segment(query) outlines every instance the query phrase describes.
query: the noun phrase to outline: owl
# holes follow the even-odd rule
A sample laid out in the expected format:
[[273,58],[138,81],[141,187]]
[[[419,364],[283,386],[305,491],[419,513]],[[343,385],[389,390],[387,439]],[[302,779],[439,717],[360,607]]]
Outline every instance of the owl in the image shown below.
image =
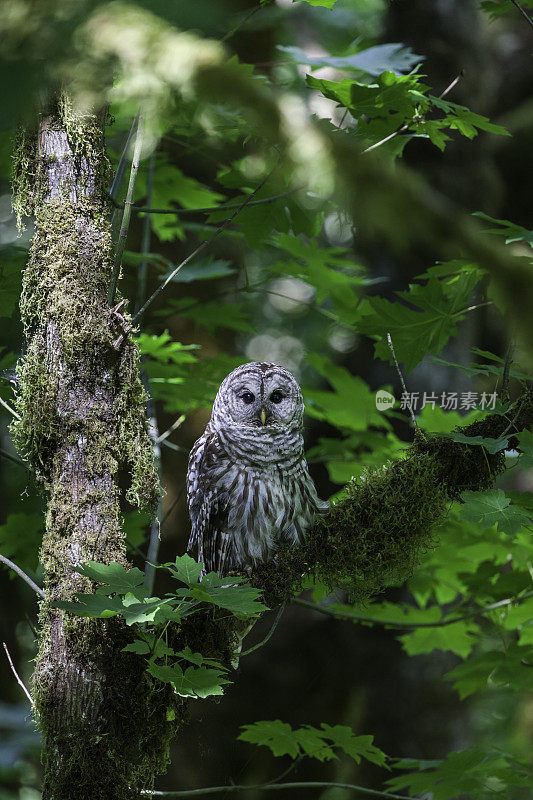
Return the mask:
[[239,366],[224,379],[215,399],[211,418],[203,434],[195,443],[190,454],[187,478],[187,495],[192,527],[188,550],[197,544],[199,561],[203,562],[205,571],[215,571],[221,576],[235,570],[249,571],[254,565],[271,560],[280,544],[294,545],[302,542],[316,512],[327,507],[318,497],[304,457],[302,428],[304,407],[300,386],[290,372],[274,363],[254,362]]

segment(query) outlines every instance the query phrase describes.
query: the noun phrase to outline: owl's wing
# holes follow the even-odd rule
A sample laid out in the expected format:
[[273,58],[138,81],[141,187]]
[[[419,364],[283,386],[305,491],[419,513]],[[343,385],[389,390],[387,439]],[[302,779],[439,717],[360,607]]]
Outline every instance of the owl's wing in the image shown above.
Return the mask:
[[231,543],[231,538],[227,530],[228,506],[228,497],[219,478],[223,468],[221,462],[227,457],[220,444],[217,433],[206,431],[193,447],[190,454],[187,478],[187,495],[192,528],[187,550],[191,550],[196,543],[198,547],[198,559],[204,563],[205,572],[214,571],[222,575],[229,566]]

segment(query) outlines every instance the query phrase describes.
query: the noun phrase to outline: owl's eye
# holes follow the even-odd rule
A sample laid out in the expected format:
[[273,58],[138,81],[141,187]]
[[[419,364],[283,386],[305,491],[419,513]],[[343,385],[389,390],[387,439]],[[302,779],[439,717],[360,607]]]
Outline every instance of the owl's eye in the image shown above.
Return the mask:
[[273,391],[270,397],[271,402],[278,404],[281,402],[284,396],[283,395],[280,390],[276,390],[274,391]]
[[255,396],[250,391],[246,391],[241,395],[241,398],[245,404],[250,404],[255,400]]

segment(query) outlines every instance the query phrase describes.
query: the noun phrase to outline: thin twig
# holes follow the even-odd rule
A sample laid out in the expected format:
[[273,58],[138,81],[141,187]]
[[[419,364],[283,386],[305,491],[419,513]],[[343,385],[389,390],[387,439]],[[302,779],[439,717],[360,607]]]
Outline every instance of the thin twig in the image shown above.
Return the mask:
[[[190,214],[207,214],[220,211],[232,210],[240,207],[241,203],[224,204],[223,205],[199,208],[167,209],[159,209],[147,207],[133,206],[132,210],[137,213],[158,214],[176,214],[180,216]],[[306,184],[302,184],[284,192],[264,198],[252,201],[248,205],[254,206],[272,203],[289,196],[305,188]]]
[[128,187],[122,217],[118,241],[116,246],[113,270],[108,291],[108,305],[113,306],[122,263],[122,259],[125,247],[131,215],[131,208],[133,203],[135,186],[139,165],[143,142],[144,128],[144,120],[143,115],[140,111],[138,119],[137,131]]
[[359,785],[344,783],[320,781],[296,782],[253,785],[237,785],[215,786],[199,789],[176,791],[141,790],[141,794],[156,797],[176,798],[189,797],[199,797],[227,792],[234,793],[244,791],[272,791],[292,789],[308,789],[339,788],[358,792],[363,794],[388,800],[408,800],[407,796],[372,789]]
[[157,564],[160,539],[161,524],[160,524],[162,505],[162,501],[160,497],[158,504],[157,516],[152,524],[151,528],[149,544],[146,556],[144,585],[148,590],[151,595],[155,579],[156,568]]
[[2,448],[0,448],[0,456],[4,457],[5,459],[9,460],[14,463],[24,467],[26,466],[24,462],[18,458]]
[[502,379],[502,394],[507,392],[508,384],[509,380],[510,368],[512,362],[512,358],[514,346],[512,339],[508,345],[506,353],[503,372]]
[[185,421],[186,417],[185,415],[181,415],[166,431],[157,438],[156,442],[161,443],[165,440]]
[[19,567],[13,562],[9,559],[1,554],[0,555],[0,562],[4,563],[7,566],[21,577],[40,597],[44,598],[45,594],[43,590]]
[[523,7],[515,0],[511,0],[512,4],[517,8],[524,17],[530,26],[533,27],[533,21],[532,19]]
[[464,74],[464,70],[461,70],[454,80],[443,90],[439,96],[439,99],[443,99],[457,84]]
[[[135,307],[135,313],[141,307],[146,295],[146,286],[148,262],[148,253],[150,252],[151,236],[151,222],[148,215],[143,219],[142,228],[141,253],[143,257],[138,272],[138,284],[137,297]],[[148,164],[147,177],[147,200],[149,206],[152,200],[155,169],[155,149],[151,154]],[[139,328],[142,328],[142,317],[139,321]]]
[[264,785],[270,785],[279,783],[284,778],[292,772],[298,765],[302,758],[302,755],[298,755],[292,762],[287,769],[286,769],[280,774],[275,778],[268,782]]
[[19,414],[5,401],[0,397],[0,405],[2,405],[15,419],[20,420],[21,418]]
[[129,150],[129,145],[138,121],[138,113],[134,118],[123,149],[112,184],[109,191],[110,197],[114,205],[120,207],[117,201],[125,170],[126,160],[126,156]]
[[[162,510],[162,492],[160,488],[156,517],[152,523],[150,533],[149,543],[146,556],[144,585],[151,595],[153,589],[158,559],[158,554],[160,542]],[[158,428],[151,394],[148,393],[148,412],[150,416],[149,430],[150,430],[155,462],[157,466],[159,485],[161,487],[162,478],[161,461],[161,449],[158,439]],[[147,385],[149,383],[145,372],[143,370],[143,377]]]
[[183,488],[178,494],[174,500],[169,508],[164,515],[161,521],[161,525],[162,527],[180,500],[183,493]]
[[519,405],[515,415],[511,420],[508,425],[500,435],[498,438],[502,439],[511,429],[518,418],[522,410],[523,406],[523,400]]
[[407,401],[408,394],[404,379],[399,366],[394,349],[392,339],[390,333],[387,333],[387,340],[389,348],[391,352],[402,387],[404,394],[406,398],[407,406],[414,426],[418,431],[418,426],[412,407],[412,403]]
[[350,620],[356,622],[371,623],[375,625],[403,630],[410,630],[420,628],[432,628],[445,627],[461,621],[473,618],[482,614],[521,602],[533,596],[533,591],[518,596],[498,601],[490,605],[476,609],[458,617],[441,619],[433,622],[405,622],[389,620],[383,620],[334,609],[299,598],[295,598],[290,602],[306,607],[323,614],[335,618]]
[[249,203],[266,182],[271,175],[277,165],[269,172],[256,188],[221,226],[219,226],[213,234],[205,240],[170,273],[162,284],[157,288],[131,320],[132,327],[136,325],[137,321],[141,318],[145,311],[168,285],[183,267],[202,251],[228,227],[237,216]]
[[185,448],[175,444],[165,439],[161,441],[161,444],[168,448],[181,453],[187,453],[190,451]]
[[403,125],[397,130],[375,143],[364,149],[361,153],[367,153],[381,146],[387,142],[391,140],[400,134],[408,129],[411,121]]
[[240,656],[241,658],[252,653],[257,650],[268,642],[272,636],[275,631],[280,620],[283,612],[285,609],[286,605],[284,602],[280,607],[277,614],[273,624],[270,629],[266,636],[258,643],[247,650],[241,652]]
[[3,641],[3,645],[9,664],[17,682],[24,692],[28,699],[33,709],[34,709],[34,702],[32,698],[30,693],[19,676],[15,668],[8,649],[6,643]]
[[244,25],[260,10],[265,7],[268,3],[264,3],[259,5],[254,8],[239,22],[227,33],[222,37],[220,41],[224,42],[230,38]]

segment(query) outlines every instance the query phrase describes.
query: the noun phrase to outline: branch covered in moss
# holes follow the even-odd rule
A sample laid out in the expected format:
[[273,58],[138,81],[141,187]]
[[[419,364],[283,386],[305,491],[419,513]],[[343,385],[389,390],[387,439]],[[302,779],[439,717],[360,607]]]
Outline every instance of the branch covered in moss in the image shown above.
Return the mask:
[[[279,553],[275,564],[260,565],[254,570],[253,582],[264,589],[265,601],[270,607],[289,600],[301,589],[304,576],[312,575],[331,589],[342,587],[347,590],[354,602],[364,602],[388,585],[408,578],[426,551],[435,546],[432,530],[446,517],[449,502],[460,499],[462,491],[484,491],[492,486],[496,477],[505,470],[504,452],[489,453],[483,447],[461,443],[444,436],[426,436],[417,432],[405,458],[385,465],[349,482],[345,489],[345,496],[317,518],[303,545],[296,548],[285,548]],[[518,411],[511,425],[506,417],[496,414],[457,430],[470,437],[499,438],[503,432],[517,432],[533,424],[533,397],[527,392],[517,403]]]

